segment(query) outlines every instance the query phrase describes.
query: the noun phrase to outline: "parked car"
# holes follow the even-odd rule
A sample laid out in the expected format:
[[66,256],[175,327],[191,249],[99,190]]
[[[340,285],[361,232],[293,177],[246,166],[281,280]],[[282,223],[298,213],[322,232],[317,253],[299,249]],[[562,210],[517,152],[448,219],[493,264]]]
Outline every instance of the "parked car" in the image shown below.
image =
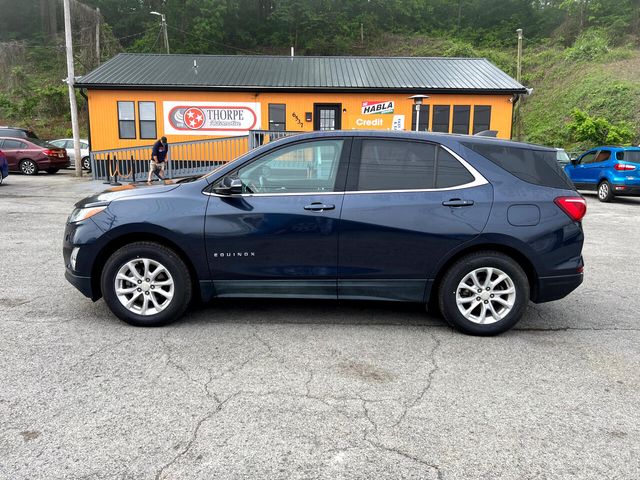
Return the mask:
[[27,175],[35,175],[41,170],[45,170],[47,173],[54,174],[61,168],[65,168],[69,166],[69,159],[65,150],[54,146],[41,140],[35,138],[23,139],[0,137],[0,147],[4,152],[7,158],[8,166],[9,170],[15,171],[19,171]]
[[[70,160],[70,166],[75,168],[75,152],[72,138],[67,138],[63,139],[50,140],[49,143],[58,147],[66,149],[68,155]],[[91,169],[91,165],[88,139],[80,139],[80,143],[81,151],[80,149],[82,164],[82,169],[90,171]]]
[[22,138],[27,139],[38,139],[39,137],[31,130],[23,128],[16,127],[0,126],[0,137]]
[[640,147],[623,147],[603,146],[589,150],[565,167],[565,171],[577,189],[596,191],[600,202],[610,202],[617,196],[640,196]]
[[368,299],[427,303],[440,309],[447,322],[469,334],[490,335],[508,330],[522,317],[529,300],[539,303],[563,298],[583,282],[583,232],[581,224],[587,205],[557,164],[555,149],[490,138],[411,132],[357,132],[338,131],[303,134],[268,143],[206,175],[144,186],[130,184],[79,201],[67,221],[63,250],[67,279],[93,301],[103,297],[114,315],[135,326],[160,326],[180,318],[194,296],[206,301],[214,297],[299,297],[317,299]]
[[4,180],[4,178],[8,176],[8,165],[6,156],[3,151],[0,150],[0,184],[2,184]]
[[556,148],[556,156],[557,160],[561,167],[563,167],[571,163],[571,158],[567,152],[562,148]]

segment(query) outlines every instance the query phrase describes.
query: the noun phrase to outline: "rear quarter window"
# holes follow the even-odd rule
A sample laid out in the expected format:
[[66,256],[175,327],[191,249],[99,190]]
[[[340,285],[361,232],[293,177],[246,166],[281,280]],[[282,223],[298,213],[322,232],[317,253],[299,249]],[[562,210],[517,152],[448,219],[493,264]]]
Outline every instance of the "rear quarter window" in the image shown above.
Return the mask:
[[617,152],[617,159],[632,163],[640,164],[640,150],[628,150],[626,151],[621,151]]
[[555,151],[538,150],[533,148],[519,147],[501,144],[470,143],[464,143],[464,146],[486,158],[523,181],[533,184],[562,189],[574,189],[573,185],[562,169],[558,164]]

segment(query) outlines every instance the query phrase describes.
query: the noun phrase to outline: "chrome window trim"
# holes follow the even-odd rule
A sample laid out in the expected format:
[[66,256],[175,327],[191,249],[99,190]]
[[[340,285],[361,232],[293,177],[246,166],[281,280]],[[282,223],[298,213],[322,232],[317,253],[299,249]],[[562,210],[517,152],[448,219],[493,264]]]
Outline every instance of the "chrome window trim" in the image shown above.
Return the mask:
[[207,192],[202,192],[206,195],[224,198],[251,197],[293,196],[339,195],[340,194],[350,195],[359,194],[377,194],[400,193],[410,193],[433,192],[447,191],[471,188],[488,184],[488,180],[462,157],[447,147],[441,144],[435,144],[446,151],[462,164],[475,179],[471,182],[451,187],[424,189],[375,190],[349,191],[312,192],[274,193],[249,193],[229,195],[224,195]]

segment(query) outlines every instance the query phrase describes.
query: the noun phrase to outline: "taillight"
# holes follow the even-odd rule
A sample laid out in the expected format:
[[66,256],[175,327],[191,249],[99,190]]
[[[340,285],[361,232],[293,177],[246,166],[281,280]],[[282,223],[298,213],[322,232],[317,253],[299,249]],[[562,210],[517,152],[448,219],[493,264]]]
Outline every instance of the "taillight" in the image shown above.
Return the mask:
[[57,156],[57,152],[53,150],[49,149],[45,149],[43,153],[48,156]]
[[556,205],[562,209],[573,221],[581,221],[586,213],[587,207],[585,199],[581,197],[557,197],[554,201]]
[[636,166],[628,164],[621,163],[617,163],[614,165],[614,169],[618,171],[632,171],[636,170]]

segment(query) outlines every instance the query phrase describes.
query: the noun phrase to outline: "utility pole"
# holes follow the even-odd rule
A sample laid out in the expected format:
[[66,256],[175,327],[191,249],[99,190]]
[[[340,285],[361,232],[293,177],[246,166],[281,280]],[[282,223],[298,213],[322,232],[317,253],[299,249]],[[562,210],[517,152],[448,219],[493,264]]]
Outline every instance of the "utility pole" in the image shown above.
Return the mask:
[[165,19],[165,15],[163,14],[161,18],[162,18],[162,22],[164,31],[164,41],[166,49],[166,53],[168,54],[170,53],[168,35],[167,28],[167,24]]
[[520,84],[521,80],[522,54],[522,52],[523,30],[524,29],[517,29],[516,31],[518,35],[517,61],[517,68],[516,79]]
[[[523,33],[523,29],[517,29],[516,32],[518,36],[517,59],[517,64],[516,79],[518,83],[521,83],[522,57],[522,49]],[[514,130],[516,135],[516,139],[520,140],[521,136],[521,128],[520,107],[520,103],[516,96],[515,98],[516,103],[514,107]]]
[[361,45],[364,45],[364,31],[363,24],[361,21],[360,26],[360,33]]
[[75,175],[82,178],[82,164],[79,137],[79,131],[77,105],[74,87],[75,76],[74,69],[73,51],[71,25],[71,20],[69,0],[63,0],[66,50],[67,70],[68,72],[67,81],[69,92],[70,108],[72,127],[74,145],[75,163]]
[[100,65],[101,60],[100,47],[100,19],[101,21],[100,13],[100,9],[96,7],[96,36],[95,41],[96,45],[96,49],[97,65]]

